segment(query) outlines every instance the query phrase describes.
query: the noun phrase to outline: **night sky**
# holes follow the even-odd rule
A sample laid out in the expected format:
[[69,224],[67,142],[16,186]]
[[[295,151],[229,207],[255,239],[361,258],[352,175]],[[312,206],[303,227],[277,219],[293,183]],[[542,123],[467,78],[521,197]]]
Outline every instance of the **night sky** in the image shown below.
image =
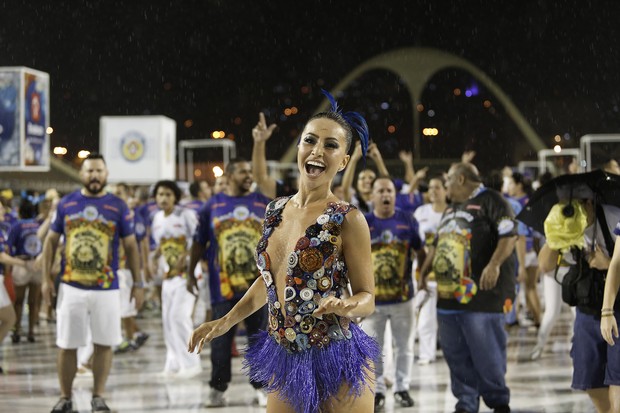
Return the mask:
[[[219,1],[215,0],[131,1],[0,1],[0,66],[27,66],[50,73],[52,146],[69,146],[68,158],[74,157],[79,149],[98,150],[100,115],[164,115],[177,120],[177,140],[207,138],[214,129],[234,135],[240,155],[250,157],[251,131],[260,110],[267,110],[268,120],[280,126],[269,145],[269,158],[279,157],[300,132],[304,122],[321,102],[320,88],[332,88],[359,64],[381,53],[404,47],[431,47],[463,57],[485,72],[508,94],[549,148],[555,144],[554,135],[561,135],[563,147],[578,147],[578,137],[588,133],[614,133],[620,131],[620,80],[617,18],[619,10],[613,1],[520,2],[458,1]],[[455,157],[464,149],[476,149],[481,170],[517,162],[514,148],[523,147],[524,138],[493,97],[480,87],[480,94],[469,98],[453,96],[454,88],[465,90],[476,83],[467,73],[449,70],[437,74],[428,84],[421,103],[435,111],[435,117],[422,116],[421,125],[412,125],[410,95],[395,75],[384,71],[365,74],[340,97],[345,109],[358,110],[368,117],[371,133],[386,158],[396,159],[399,149],[411,149],[413,127],[438,127],[442,135],[421,147],[422,157]],[[282,118],[283,109],[294,106],[300,109],[297,115]],[[484,99],[493,102],[493,111],[483,107]],[[518,152],[535,160],[534,151]],[[389,125],[397,127],[394,133],[386,132]]]

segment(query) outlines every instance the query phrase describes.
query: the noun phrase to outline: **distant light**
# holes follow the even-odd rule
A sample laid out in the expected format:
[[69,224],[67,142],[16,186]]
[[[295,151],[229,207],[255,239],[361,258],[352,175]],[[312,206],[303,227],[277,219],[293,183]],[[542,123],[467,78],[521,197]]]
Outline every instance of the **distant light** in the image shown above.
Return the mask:
[[294,106],[290,108],[291,110],[291,114],[293,114],[293,115],[298,113],[298,108]]
[[486,108],[490,108],[492,105],[491,101],[490,100],[486,100],[483,102],[483,106]]
[[194,172],[194,176],[199,177],[202,175],[202,171],[199,169],[195,169]]
[[553,149],[555,151],[553,152],[559,153],[563,150],[562,149],[560,145],[555,145]]
[[240,125],[242,122],[242,118],[237,116],[234,120],[234,124],[236,125]]
[[380,106],[381,108],[381,109],[385,110],[389,109],[389,103],[387,102],[382,102]]
[[424,109],[424,105],[420,104],[419,103],[416,107],[416,110],[419,112],[423,112],[425,108]]
[[567,141],[571,139],[571,135],[569,133],[565,133],[563,136],[566,141],[567,139]]
[[78,153],[78,158],[83,159],[87,158],[90,154],[90,151],[84,150],[80,150]]
[[193,126],[193,120],[191,119],[187,119],[186,121],[185,119],[184,126],[187,128],[189,128]]
[[423,131],[423,135],[428,136],[437,136],[439,132],[437,128],[424,128]]
[[430,109],[427,113],[427,115],[430,117],[434,117],[436,113],[435,112],[435,111],[431,109],[431,111]]
[[235,135],[233,133],[229,133],[226,137],[228,138],[226,139],[233,140],[235,139]]
[[291,110],[290,108],[286,108],[284,111],[284,115],[289,116],[291,115]]
[[58,146],[53,148],[53,152],[55,155],[59,155],[61,156],[67,154],[67,149],[66,147],[62,147]]
[[223,131],[213,131],[211,135],[213,137],[211,138],[217,139],[224,138],[225,136],[225,132]]
[[459,96],[463,93],[462,92],[460,88],[455,88],[453,91],[453,92],[455,96]]
[[304,94],[308,94],[310,92],[310,88],[307,86],[302,86],[301,89],[301,93]]
[[47,127],[46,132],[49,135],[51,135],[53,132],[54,131],[52,127]]
[[396,131],[396,127],[393,125],[389,125],[387,129],[388,132],[390,133],[394,133]]
[[471,90],[467,89],[465,93],[466,96],[469,97],[473,96],[473,92]]
[[222,176],[224,171],[223,171],[221,167],[218,166],[214,166],[212,170],[215,177],[217,178]]
[[163,86],[164,90],[168,91],[172,89],[172,84],[169,82],[165,82]]
[[558,143],[561,142],[561,138],[560,135],[555,135],[554,139],[556,143],[557,141]]

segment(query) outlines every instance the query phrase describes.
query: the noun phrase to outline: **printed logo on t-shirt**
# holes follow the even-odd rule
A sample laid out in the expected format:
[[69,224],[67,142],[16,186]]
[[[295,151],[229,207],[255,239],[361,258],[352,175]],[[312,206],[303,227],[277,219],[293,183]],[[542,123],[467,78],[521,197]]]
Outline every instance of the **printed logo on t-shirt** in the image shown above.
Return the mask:
[[84,207],[83,214],[84,218],[89,221],[93,221],[98,217],[99,213],[96,207],[91,205]]

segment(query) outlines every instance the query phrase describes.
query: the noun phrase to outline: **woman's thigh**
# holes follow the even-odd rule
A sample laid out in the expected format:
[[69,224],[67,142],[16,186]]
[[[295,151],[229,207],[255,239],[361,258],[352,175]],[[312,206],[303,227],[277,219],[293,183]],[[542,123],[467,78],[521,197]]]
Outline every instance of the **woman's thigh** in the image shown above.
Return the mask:
[[350,385],[343,385],[339,391],[336,397],[329,400],[321,410],[321,413],[339,413],[344,412],[367,413],[374,413],[374,393],[372,390],[374,387],[374,383],[368,383],[371,385],[365,385],[363,389],[362,393],[359,397],[355,397],[355,395],[350,394]]
[[291,405],[280,399],[279,393],[274,392],[268,394],[267,407],[266,409],[267,413],[295,413],[294,409]]
[[[373,390],[375,386],[374,368],[371,369],[374,371],[366,370],[366,374],[367,378],[360,396],[356,397],[350,393],[350,384],[343,384],[340,388],[336,396],[328,400],[317,412],[324,413],[340,413],[344,412],[367,413],[374,413],[374,394]],[[282,400],[278,392],[273,392],[268,394],[267,409],[267,413],[295,413],[295,409],[288,403]]]

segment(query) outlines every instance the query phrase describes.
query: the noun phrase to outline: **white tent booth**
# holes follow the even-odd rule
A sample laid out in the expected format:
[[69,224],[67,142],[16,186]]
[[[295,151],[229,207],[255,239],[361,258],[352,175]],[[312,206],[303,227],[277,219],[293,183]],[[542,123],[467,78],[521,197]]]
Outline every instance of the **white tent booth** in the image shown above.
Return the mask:
[[221,148],[223,153],[222,159],[224,165],[227,165],[230,160],[236,157],[236,145],[234,141],[227,139],[201,139],[197,140],[185,140],[179,141],[178,147],[179,157],[179,180],[193,182],[194,180],[194,151],[200,149]]
[[174,181],[176,173],[176,122],[172,119],[162,116],[102,116],[100,120],[100,151],[105,157],[109,172],[108,182],[113,183],[123,182],[130,184],[151,184],[159,180],[169,179]]
[[620,134],[586,134],[580,140],[580,149],[582,156],[580,162],[581,170],[586,172],[600,167],[603,163],[610,159],[620,159]]
[[573,157],[579,162],[581,158],[581,150],[574,148],[563,148],[558,151],[551,149],[545,149],[538,151],[539,176],[548,171],[557,176],[558,172],[554,159],[554,158],[558,158]]

